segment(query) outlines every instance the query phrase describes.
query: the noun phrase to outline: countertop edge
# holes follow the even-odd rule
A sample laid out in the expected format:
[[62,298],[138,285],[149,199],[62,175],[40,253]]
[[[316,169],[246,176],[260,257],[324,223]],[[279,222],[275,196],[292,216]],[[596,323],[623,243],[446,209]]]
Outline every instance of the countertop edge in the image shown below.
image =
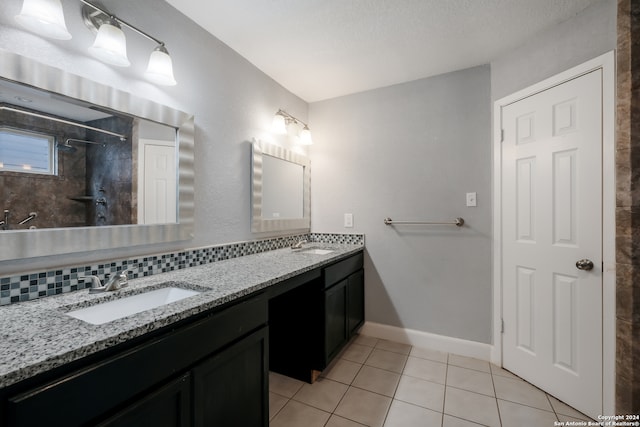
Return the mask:
[[[216,293],[217,287],[212,286],[210,291],[202,293],[201,302],[191,303],[180,301],[162,309],[158,308],[111,322],[114,334],[104,333],[103,325],[89,325],[65,315],[63,309],[70,306],[87,303],[91,299],[86,292],[78,291],[72,293],[9,306],[12,312],[19,313],[21,308],[25,311],[24,317],[35,314],[76,330],[79,344],[59,345],[48,354],[46,346],[53,344],[50,337],[36,338],[37,331],[30,331],[17,338],[27,339],[30,335],[33,339],[34,352],[29,352],[28,345],[17,345],[15,335],[13,343],[16,351],[9,349],[0,354],[0,365],[5,367],[5,372],[0,372],[0,388],[6,388],[68,364],[99,353],[151,333],[157,332],[174,324],[266,289],[297,276],[339,261],[364,250],[364,245],[325,245],[339,248],[333,256],[321,256],[306,254],[296,255],[289,249],[280,249],[184,269],[131,280],[131,288],[140,289],[171,283],[202,287],[202,283],[192,283],[193,280],[201,280],[205,276],[214,280],[232,280],[225,276],[233,276],[233,280],[242,281],[247,275],[259,276],[258,282],[248,280],[249,284],[245,286],[241,285],[230,291],[223,290]],[[266,266],[286,263],[292,257],[298,257],[295,261],[301,266],[292,268],[280,267],[284,273],[271,277],[258,270]],[[12,341],[10,335],[3,332],[0,337],[11,346]],[[245,270],[253,261],[257,271]],[[244,268],[241,278],[233,271]],[[186,280],[176,280],[180,276],[186,276]],[[20,357],[28,360],[21,364]],[[72,338],[74,333],[66,333]]]

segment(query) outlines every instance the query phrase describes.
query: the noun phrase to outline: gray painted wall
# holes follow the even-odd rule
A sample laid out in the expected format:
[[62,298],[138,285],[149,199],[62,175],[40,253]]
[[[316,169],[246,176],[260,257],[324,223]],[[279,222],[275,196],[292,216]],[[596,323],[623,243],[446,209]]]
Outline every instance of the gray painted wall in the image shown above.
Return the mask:
[[[311,104],[310,117],[314,138],[312,149],[312,230],[325,230],[333,232],[361,232],[366,234],[366,314],[369,321],[483,342],[490,342],[491,297],[490,260],[491,243],[490,160],[490,66],[482,66],[435,77]],[[465,218],[466,226],[385,226],[382,221],[387,215],[398,220],[451,220],[459,216]],[[478,206],[472,209],[465,206],[465,192],[477,192]],[[343,213],[354,213],[354,229],[343,228]]]
[[74,39],[66,41],[44,39],[21,29],[12,18],[21,11],[22,0],[3,0],[0,4],[0,48],[21,54],[39,61],[195,115],[196,132],[195,139],[195,199],[196,205],[195,240],[178,244],[126,249],[112,251],[0,263],[0,275],[22,271],[32,271],[44,267],[71,265],[86,261],[99,261],[139,254],[148,254],[253,239],[274,234],[251,234],[250,226],[250,142],[254,137],[287,145],[288,141],[271,136],[270,129],[273,116],[279,107],[306,121],[308,106],[225,45],[179,13],[164,1],[146,0],[111,0],[105,4],[111,12],[165,42],[174,62],[174,70],[178,85],[173,87],[161,87],[145,82],[143,75],[153,43],[125,29],[128,45],[128,55],[133,67],[122,69],[95,61],[86,50],[93,43],[94,35],[84,26],[80,13],[81,3],[75,0],[63,0],[66,20]]
[[[366,234],[366,298],[367,320],[407,328],[487,343],[491,342],[492,293],[491,262],[491,118],[493,101],[616,48],[616,1],[602,0],[573,18],[543,32],[529,42],[491,62],[491,67],[480,67],[363,93],[311,104],[309,115],[315,143],[311,150],[312,166],[312,230],[327,232],[362,232]],[[468,222],[465,228],[413,226],[390,228],[381,223],[385,216],[400,219],[445,219],[461,216]],[[465,208],[465,192],[478,192],[478,208]],[[354,229],[343,228],[343,213],[354,213]]]
[[563,22],[539,34],[527,43],[491,62],[491,85],[492,101],[494,101],[589,60],[616,48],[616,24],[617,4],[616,0],[604,0],[594,4],[572,19]]

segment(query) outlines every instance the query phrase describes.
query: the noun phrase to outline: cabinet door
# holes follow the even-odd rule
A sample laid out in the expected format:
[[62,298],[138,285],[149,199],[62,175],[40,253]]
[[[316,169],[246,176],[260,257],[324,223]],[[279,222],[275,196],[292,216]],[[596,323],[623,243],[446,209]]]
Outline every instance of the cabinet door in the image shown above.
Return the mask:
[[349,276],[347,290],[347,322],[349,337],[353,336],[364,322],[364,271],[361,270]]
[[325,365],[329,363],[340,350],[348,338],[347,331],[346,315],[347,293],[347,288],[348,280],[345,279],[325,291]]
[[101,427],[159,426],[174,427],[185,427],[190,426],[190,374],[185,374],[146,396],[142,399],[102,423],[96,425]]
[[214,426],[268,426],[268,347],[267,334],[268,328],[264,327],[203,362],[192,370],[193,392],[193,418],[195,427]]

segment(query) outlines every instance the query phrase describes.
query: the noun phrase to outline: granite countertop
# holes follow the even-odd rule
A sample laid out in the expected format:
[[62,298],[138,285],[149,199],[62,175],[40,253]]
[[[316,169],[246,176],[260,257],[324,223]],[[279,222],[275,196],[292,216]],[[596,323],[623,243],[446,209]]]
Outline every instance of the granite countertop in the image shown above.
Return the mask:
[[[20,381],[134,338],[278,283],[287,279],[330,263],[363,250],[361,245],[335,244],[309,244],[300,252],[289,249],[280,249],[136,279],[130,279],[128,287],[118,291],[91,295],[85,290],[0,307],[0,318],[3,324],[0,333],[0,389]],[[124,296],[166,286],[173,286],[204,291],[199,294],[179,301],[100,325],[94,325],[68,316],[64,312]],[[304,253],[305,248],[332,248],[332,253],[323,255]]]

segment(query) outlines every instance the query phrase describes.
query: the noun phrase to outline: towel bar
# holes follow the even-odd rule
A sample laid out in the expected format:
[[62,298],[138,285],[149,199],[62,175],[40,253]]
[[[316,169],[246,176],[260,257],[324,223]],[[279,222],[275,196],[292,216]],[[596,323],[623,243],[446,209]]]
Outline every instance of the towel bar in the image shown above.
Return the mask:
[[384,219],[384,225],[405,224],[415,224],[438,225],[455,225],[459,227],[464,225],[464,219],[460,217],[456,218],[453,222],[443,222],[421,221],[399,221],[393,220],[388,217]]

